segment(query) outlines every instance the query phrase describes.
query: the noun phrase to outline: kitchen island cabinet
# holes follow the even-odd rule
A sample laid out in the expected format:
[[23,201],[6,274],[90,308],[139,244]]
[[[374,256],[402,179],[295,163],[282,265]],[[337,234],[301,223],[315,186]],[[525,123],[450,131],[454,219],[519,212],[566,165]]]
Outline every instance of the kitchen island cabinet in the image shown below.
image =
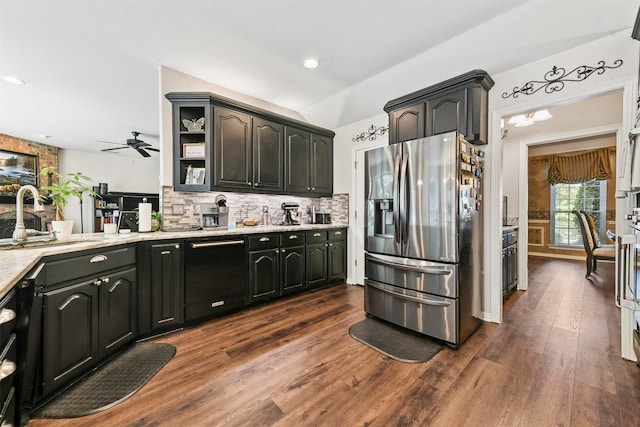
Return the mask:
[[43,398],[67,384],[126,345],[137,336],[137,292],[135,247],[129,245],[122,248],[115,248],[108,251],[94,251],[52,261],[45,266],[47,281],[42,292],[43,327],[42,332],[42,370],[43,374],[42,391]]

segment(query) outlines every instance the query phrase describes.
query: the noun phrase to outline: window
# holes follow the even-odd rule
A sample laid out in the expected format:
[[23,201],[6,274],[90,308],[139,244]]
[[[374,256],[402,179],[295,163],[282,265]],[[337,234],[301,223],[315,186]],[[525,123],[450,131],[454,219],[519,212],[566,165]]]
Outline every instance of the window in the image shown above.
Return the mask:
[[551,244],[567,246],[583,246],[581,230],[573,210],[583,210],[593,216],[600,239],[605,241],[603,221],[606,217],[606,181],[591,180],[587,182],[574,184],[556,184],[551,186]]

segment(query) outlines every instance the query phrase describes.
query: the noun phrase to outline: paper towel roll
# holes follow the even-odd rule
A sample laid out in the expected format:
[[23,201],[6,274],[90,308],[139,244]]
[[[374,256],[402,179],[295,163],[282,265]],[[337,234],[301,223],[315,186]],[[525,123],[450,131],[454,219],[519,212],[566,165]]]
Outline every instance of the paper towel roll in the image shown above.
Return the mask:
[[152,203],[139,203],[138,210],[139,208],[139,213],[138,232],[151,232],[151,219]]

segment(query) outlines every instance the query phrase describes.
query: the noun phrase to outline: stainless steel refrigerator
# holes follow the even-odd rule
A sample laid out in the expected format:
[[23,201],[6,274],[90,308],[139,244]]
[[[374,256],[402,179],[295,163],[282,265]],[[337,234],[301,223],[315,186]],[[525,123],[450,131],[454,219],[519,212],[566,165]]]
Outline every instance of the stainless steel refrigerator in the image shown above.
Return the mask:
[[482,175],[484,164],[484,152],[463,140],[456,132],[451,132],[374,149],[366,153],[365,162],[366,225],[365,236],[365,313],[438,339],[455,348],[462,344],[481,323],[480,316],[483,285],[483,267],[482,244],[483,236]]

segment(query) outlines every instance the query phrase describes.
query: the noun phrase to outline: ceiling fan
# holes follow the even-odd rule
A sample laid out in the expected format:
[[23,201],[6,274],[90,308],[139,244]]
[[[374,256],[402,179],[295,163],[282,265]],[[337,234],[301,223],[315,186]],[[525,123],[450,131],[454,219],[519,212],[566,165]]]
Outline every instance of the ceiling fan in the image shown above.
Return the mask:
[[127,139],[126,144],[123,144],[106,141],[97,141],[100,142],[107,143],[111,144],[122,145],[122,147],[110,148],[100,150],[104,152],[108,151],[119,150],[127,148],[132,148],[139,152],[143,157],[151,157],[147,150],[152,151],[159,152],[159,149],[154,148],[149,144],[143,141],[138,139],[139,132],[132,131],[133,137],[132,139]]

